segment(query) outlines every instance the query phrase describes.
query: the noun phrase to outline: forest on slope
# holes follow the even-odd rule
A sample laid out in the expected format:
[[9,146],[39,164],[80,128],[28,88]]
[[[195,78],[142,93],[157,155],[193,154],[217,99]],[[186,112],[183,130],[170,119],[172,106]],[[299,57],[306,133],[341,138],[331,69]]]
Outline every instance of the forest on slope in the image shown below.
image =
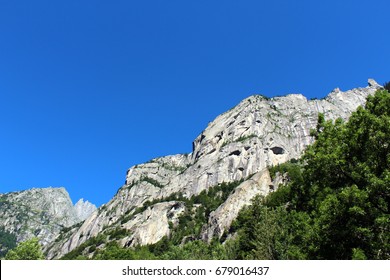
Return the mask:
[[323,115],[319,115],[317,128],[311,132],[316,141],[306,151],[301,159],[275,166],[270,169],[271,174],[287,174],[288,182],[266,197],[256,197],[251,205],[244,208],[230,229],[222,238],[206,243],[200,240],[200,231],[208,216],[238,184],[238,182],[219,185],[189,199],[176,194],[171,197],[188,205],[201,205],[193,212],[187,212],[182,215],[178,225],[171,225],[171,234],[155,244],[130,248],[122,248],[114,238],[127,234],[125,230],[119,230],[108,235],[101,234],[91,239],[63,257],[63,259],[390,259],[390,212],[390,102],[389,83],[382,89],[378,90],[375,95],[369,96],[365,107],[359,107],[346,123],[339,119],[334,122],[325,120]]
[[307,150],[299,163],[275,167],[281,172],[287,171],[290,177],[290,182],[265,198],[260,198],[241,213],[235,225],[239,233],[238,258],[293,259],[390,259],[390,217],[389,213],[390,199],[390,93],[386,90],[378,90],[374,96],[369,96],[365,108],[359,107],[346,124],[339,120],[334,123],[327,121],[320,114],[316,131],[312,133],[316,140]]

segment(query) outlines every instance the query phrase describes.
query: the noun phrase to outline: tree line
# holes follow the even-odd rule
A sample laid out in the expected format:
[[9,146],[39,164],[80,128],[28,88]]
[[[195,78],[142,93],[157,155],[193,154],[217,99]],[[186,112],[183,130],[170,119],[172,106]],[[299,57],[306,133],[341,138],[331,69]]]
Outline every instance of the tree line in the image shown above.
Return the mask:
[[[87,253],[92,254],[92,259],[333,259],[390,259],[390,102],[389,83],[368,98],[365,107],[359,107],[346,123],[340,119],[333,122],[325,119],[323,114],[319,114],[317,127],[310,133],[316,140],[305,152],[301,159],[271,168],[272,175],[279,172],[288,174],[288,182],[266,197],[256,197],[251,205],[244,208],[222,239],[215,239],[209,244],[201,241],[199,236],[201,225],[207,221],[207,217],[227,196],[236,185],[224,185],[186,201],[186,205],[201,204],[195,212],[186,211],[180,221],[179,225],[171,226],[172,233],[154,245],[140,246],[133,248],[121,248],[115,240],[108,242],[101,251],[94,244],[69,254],[64,258],[77,259],[87,259]],[[39,251],[32,257],[42,258],[36,240],[22,248],[17,247],[7,253],[6,258],[31,257],[22,254],[20,250]]]

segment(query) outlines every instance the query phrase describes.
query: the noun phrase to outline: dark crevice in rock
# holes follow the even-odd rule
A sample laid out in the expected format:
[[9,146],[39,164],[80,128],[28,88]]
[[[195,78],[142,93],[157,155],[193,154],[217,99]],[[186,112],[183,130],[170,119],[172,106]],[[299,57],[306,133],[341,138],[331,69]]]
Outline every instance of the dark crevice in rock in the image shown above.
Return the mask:
[[279,147],[272,147],[271,149],[274,154],[276,155],[280,155],[285,153],[285,150],[283,148]]
[[235,155],[235,156],[239,156],[241,153],[241,152],[237,150],[232,152],[228,155],[230,156]]

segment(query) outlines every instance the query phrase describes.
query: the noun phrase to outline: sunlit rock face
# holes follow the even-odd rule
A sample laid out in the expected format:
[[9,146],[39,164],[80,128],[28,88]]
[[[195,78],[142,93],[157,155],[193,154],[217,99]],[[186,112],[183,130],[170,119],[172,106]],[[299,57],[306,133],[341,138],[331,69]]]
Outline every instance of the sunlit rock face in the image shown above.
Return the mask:
[[75,205],[73,205],[68,193],[64,188],[34,188],[29,190],[17,192],[12,192],[4,194],[0,194],[0,225],[7,231],[16,235],[18,242],[24,241],[33,237],[38,237],[43,245],[47,245],[54,240],[62,229],[73,226],[78,223],[83,221],[95,211],[96,207],[92,204],[81,200]]
[[245,205],[257,194],[268,195],[270,182],[267,167],[282,163],[294,158],[299,158],[307,146],[313,142],[309,131],[317,126],[318,113],[323,113],[326,119],[347,119],[358,106],[364,105],[368,95],[373,94],[380,86],[371,78],[367,87],[354,89],[343,92],[339,89],[333,90],[326,98],[319,100],[307,100],[302,94],[291,94],[281,97],[269,98],[259,95],[250,96],[233,108],[217,117],[193,142],[193,151],[189,154],[174,155],[158,158],[146,163],[131,167],[127,172],[125,184],[110,201],[91,216],[68,238],[54,244],[49,251],[49,257],[57,258],[72,250],[90,238],[111,227],[132,228],[133,235],[122,240],[123,245],[131,245],[155,243],[163,236],[169,234],[168,223],[183,210],[183,205],[172,210],[170,204],[152,206],[146,210],[150,216],[143,213],[135,216],[124,225],[120,223],[121,219],[148,201],[161,199],[175,193],[182,193],[186,198],[198,194],[202,191],[223,182],[230,182],[253,177],[240,185],[224,204],[210,215],[209,224],[204,226],[203,238],[208,241],[214,236],[219,236],[228,228],[240,209]]

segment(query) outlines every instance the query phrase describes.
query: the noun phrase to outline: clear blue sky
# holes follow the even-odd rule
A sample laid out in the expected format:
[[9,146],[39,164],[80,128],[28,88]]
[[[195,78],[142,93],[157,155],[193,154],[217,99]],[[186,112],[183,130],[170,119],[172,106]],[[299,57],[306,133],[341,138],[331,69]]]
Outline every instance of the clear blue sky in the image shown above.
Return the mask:
[[308,97],[323,97],[337,86],[343,90],[366,85],[367,79],[372,77],[380,83],[390,80],[389,1],[346,1],[338,0],[316,1],[205,0],[84,1],[0,0],[0,193],[35,187],[65,186],[74,201],[82,197],[98,205],[107,202],[124,182],[127,168],[162,155],[191,152],[193,139],[217,116],[250,95],[259,93],[271,96],[289,93],[301,93]]

